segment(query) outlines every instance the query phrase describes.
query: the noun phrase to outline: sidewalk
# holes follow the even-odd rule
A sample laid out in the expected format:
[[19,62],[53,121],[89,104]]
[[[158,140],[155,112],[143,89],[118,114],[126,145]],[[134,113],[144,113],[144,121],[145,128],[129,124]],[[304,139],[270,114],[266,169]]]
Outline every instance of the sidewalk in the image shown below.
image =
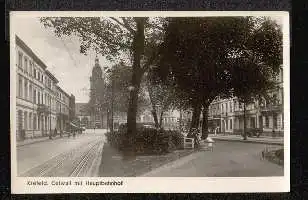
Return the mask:
[[238,135],[223,135],[217,134],[216,136],[213,134],[208,135],[215,140],[233,141],[239,142],[254,143],[271,144],[279,145],[283,145],[284,143],[284,138],[282,137],[278,137],[274,138],[270,137],[258,137],[260,138],[254,137],[247,137],[247,140],[243,140],[242,136]]
[[[30,144],[41,142],[45,141],[50,140],[49,137],[50,136],[41,136],[43,137],[32,138],[24,139],[26,140],[17,141],[17,145],[16,146],[18,147]],[[53,140],[61,138],[60,135],[58,135],[52,138]],[[67,134],[65,134],[61,137],[64,138],[62,137],[67,137]]]

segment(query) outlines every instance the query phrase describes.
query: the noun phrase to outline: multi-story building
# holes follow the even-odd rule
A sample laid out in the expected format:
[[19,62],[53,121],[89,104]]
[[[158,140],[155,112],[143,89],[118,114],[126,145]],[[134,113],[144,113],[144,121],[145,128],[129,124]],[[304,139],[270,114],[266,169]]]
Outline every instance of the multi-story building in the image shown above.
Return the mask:
[[47,67],[41,59],[17,36],[15,37],[16,45],[16,79],[17,83],[16,104],[17,139],[41,136],[47,136],[57,125],[57,120],[56,111],[57,99],[56,94],[58,81],[47,69]]
[[[259,101],[255,101],[246,105],[246,110],[245,114],[246,126],[247,129],[252,129],[257,128],[261,130],[266,135],[270,135],[273,131],[276,133],[283,134],[283,72],[281,68],[279,75],[274,77],[276,84],[273,90],[268,91],[268,95],[270,98]],[[210,131],[217,130],[222,133],[239,134],[243,132],[244,124],[244,107],[243,103],[240,103],[236,97],[224,99],[217,97],[211,104],[209,108],[209,118],[208,116]]]
[[76,119],[76,110],[75,97],[72,93],[69,99],[69,121],[72,122]]
[[58,86],[56,86],[56,103],[57,121],[57,130],[64,131],[68,131],[69,119],[69,100],[70,96],[63,90]]

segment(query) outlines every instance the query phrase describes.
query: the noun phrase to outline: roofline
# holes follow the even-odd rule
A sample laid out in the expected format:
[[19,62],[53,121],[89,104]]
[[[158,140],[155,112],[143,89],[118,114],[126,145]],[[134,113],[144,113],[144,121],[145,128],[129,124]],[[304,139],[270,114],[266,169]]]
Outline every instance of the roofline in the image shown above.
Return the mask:
[[46,69],[45,71],[48,76],[54,81],[57,83],[59,83],[59,81],[51,72]]
[[70,97],[70,95],[67,95],[69,94],[65,92],[61,87],[57,85],[56,87],[63,93],[68,97]]
[[27,46],[25,42],[20,38],[16,35],[15,36],[15,41],[18,46],[19,46],[31,56],[40,66],[41,67],[45,70],[47,67],[43,61],[37,56],[36,55],[29,46]]

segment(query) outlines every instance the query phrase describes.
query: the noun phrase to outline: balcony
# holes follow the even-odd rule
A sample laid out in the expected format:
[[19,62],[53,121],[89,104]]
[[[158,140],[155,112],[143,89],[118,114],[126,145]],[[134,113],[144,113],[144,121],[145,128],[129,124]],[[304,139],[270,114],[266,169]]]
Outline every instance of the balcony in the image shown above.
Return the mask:
[[281,104],[276,104],[272,105],[268,105],[264,106],[265,105],[260,106],[260,111],[264,113],[271,112],[279,112],[281,111],[282,113],[283,109],[283,105]]

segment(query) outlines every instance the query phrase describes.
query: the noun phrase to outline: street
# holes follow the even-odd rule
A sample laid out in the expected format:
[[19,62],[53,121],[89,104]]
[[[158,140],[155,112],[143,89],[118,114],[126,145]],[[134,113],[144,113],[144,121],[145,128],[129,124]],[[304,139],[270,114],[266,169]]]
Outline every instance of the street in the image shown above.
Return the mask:
[[88,132],[81,134],[77,134],[75,138],[71,135],[70,139],[66,136],[59,139],[49,140],[28,145],[17,147],[17,170],[18,176],[35,177],[35,176],[44,177],[67,177],[71,176],[75,177],[80,176],[96,176],[94,168],[101,163],[95,158],[100,158],[104,140],[104,136],[105,130],[101,129],[94,132]]
[[280,166],[261,159],[261,152],[265,147],[270,145],[227,141],[217,141],[213,152],[207,151],[200,151],[156,169],[151,172],[145,174],[142,176],[157,177],[239,177],[272,176],[283,176],[283,167]]
[[[94,130],[76,136],[76,138],[70,137],[65,137],[58,139],[50,140],[17,147],[17,164],[18,176],[29,177],[76,177],[81,176],[85,177],[98,176],[98,168],[101,162],[105,130]],[[283,176],[283,167],[277,165],[261,159],[261,151],[266,147],[270,147],[279,148],[279,146],[254,143],[249,143],[229,141],[216,141],[213,152],[201,150],[155,169],[141,176],[168,177],[243,177],[266,176]]]

